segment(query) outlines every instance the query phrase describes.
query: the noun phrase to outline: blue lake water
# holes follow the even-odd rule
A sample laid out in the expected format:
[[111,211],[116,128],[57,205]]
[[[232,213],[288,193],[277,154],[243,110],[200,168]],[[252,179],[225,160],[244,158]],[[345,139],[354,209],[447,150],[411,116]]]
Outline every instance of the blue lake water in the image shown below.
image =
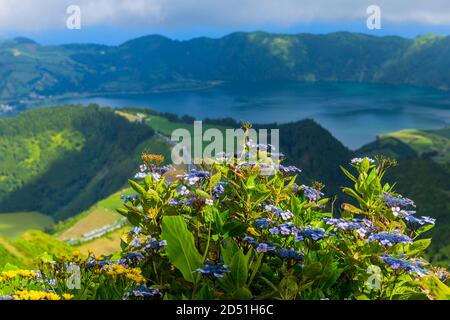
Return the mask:
[[421,88],[347,83],[307,83],[278,82],[274,83],[245,84],[239,83],[227,84],[203,90],[155,93],[142,95],[126,95],[104,96],[61,100],[60,102],[82,104],[97,103],[103,106],[118,107],[147,107],[155,110],[175,113],[181,115],[190,115],[198,119],[231,117],[256,123],[284,123],[311,117],[319,123],[347,146],[354,149],[374,140],[377,135],[408,128],[427,129],[441,128],[450,125],[450,93]]

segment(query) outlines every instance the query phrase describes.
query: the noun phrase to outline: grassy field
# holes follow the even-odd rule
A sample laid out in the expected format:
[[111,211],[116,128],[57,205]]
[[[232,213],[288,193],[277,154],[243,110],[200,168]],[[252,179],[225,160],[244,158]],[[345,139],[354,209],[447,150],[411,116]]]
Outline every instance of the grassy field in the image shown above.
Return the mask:
[[125,227],[109,233],[102,237],[75,247],[83,254],[87,254],[90,249],[98,255],[110,255],[120,251],[120,247],[121,237],[125,232],[129,231],[130,227]]
[[123,202],[120,198],[121,195],[133,193],[129,188],[116,193],[99,202],[88,210],[76,216],[61,223],[57,227],[57,231],[55,235],[61,240],[67,240],[80,237],[84,234],[112,223],[121,218],[121,216],[114,210],[121,206]]
[[44,230],[44,229],[52,226],[54,222],[52,218],[48,216],[35,212],[20,212],[18,213],[10,213],[0,214],[0,236],[4,237],[8,239],[14,239],[18,238],[21,234],[28,230]]
[[395,138],[407,144],[420,156],[424,156],[426,155],[432,158],[439,163],[446,163],[450,161],[450,129],[432,130],[423,131],[423,130],[409,129],[383,135],[381,138],[390,137]]

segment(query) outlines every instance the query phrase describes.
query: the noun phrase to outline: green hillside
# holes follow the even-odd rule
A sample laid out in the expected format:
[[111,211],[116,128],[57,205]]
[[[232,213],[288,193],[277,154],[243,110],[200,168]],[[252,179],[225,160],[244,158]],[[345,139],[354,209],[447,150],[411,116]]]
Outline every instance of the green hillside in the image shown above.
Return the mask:
[[178,41],[155,35],[143,37],[129,41],[119,46],[83,45],[44,46],[23,38],[0,42],[0,63],[3,67],[0,71],[0,101],[34,101],[52,96],[97,93],[126,93],[204,87],[227,81],[256,81],[279,80],[308,81],[348,81],[412,85],[448,89],[450,85],[450,37],[440,37],[429,35],[411,39],[396,37],[378,37],[361,34],[342,32],[323,35],[303,34],[290,35],[259,32],[248,33],[238,32],[218,39],[198,38],[187,41]]
[[44,254],[53,255],[70,254],[74,249],[62,241],[58,240],[52,236],[39,231],[27,231],[21,235],[17,240],[10,240],[0,237],[0,269],[7,263],[20,267],[33,267],[34,264],[39,257]]
[[86,108],[75,106],[50,108],[30,111],[13,118],[0,119],[0,146],[2,150],[0,154],[0,212],[38,212],[53,216],[57,221],[83,211],[99,200],[122,188],[127,178],[135,171],[141,146],[151,142],[154,131],[147,126],[131,122],[110,110],[93,106]]
[[46,215],[36,212],[15,212],[13,213],[4,213],[0,214],[0,236],[3,236],[9,239],[15,239],[21,235],[24,232],[28,230],[39,230],[43,231],[51,227],[54,222],[51,216]]

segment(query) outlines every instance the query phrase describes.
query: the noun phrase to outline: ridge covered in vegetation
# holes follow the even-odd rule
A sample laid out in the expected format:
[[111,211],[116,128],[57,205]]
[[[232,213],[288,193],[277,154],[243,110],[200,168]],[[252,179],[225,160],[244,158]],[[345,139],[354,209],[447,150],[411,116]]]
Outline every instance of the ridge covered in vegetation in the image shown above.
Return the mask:
[[256,81],[279,80],[308,81],[347,81],[409,85],[450,89],[450,50],[450,37],[427,35],[412,39],[396,37],[378,37],[361,34],[342,32],[323,35],[303,34],[290,35],[259,32],[246,33],[238,32],[218,39],[198,38],[187,41],[175,41],[162,36],[153,35],[131,40],[119,46],[108,46],[91,44],[81,45],[44,46],[23,38],[0,42],[0,63],[3,67],[0,72],[0,101],[30,99],[71,94],[102,93],[146,92],[150,90],[161,90],[203,87],[226,81]]
[[110,110],[92,106],[85,108],[78,106],[66,106],[25,112],[14,118],[0,118],[0,202],[0,212],[35,211],[52,216],[59,220],[84,211],[96,202],[119,190],[137,162],[137,158],[130,157],[139,153],[138,149],[141,145],[149,142],[153,135],[153,130],[147,126],[132,123]]

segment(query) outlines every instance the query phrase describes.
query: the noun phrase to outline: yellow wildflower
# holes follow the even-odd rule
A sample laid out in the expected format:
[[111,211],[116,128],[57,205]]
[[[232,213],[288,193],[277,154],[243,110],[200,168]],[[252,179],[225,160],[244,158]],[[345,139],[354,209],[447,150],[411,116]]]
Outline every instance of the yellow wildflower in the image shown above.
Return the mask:
[[62,298],[65,300],[71,300],[74,296],[74,295],[66,293],[64,293],[63,295],[62,293]]
[[60,300],[60,298],[57,294],[46,292],[32,290],[30,291],[25,290],[21,291],[17,291],[14,295],[14,300]]

